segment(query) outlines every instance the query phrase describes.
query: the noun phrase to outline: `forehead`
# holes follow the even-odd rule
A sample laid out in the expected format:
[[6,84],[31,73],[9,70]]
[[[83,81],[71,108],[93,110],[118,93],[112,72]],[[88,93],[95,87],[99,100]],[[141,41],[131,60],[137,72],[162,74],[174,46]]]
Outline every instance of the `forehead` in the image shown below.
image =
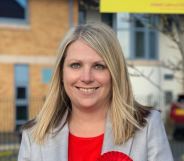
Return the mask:
[[66,59],[80,59],[84,60],[87,59],[91,59],[95,60],[94,59],[99,61],[100,60],[102,61],[103,59],[98,53],[83,41],[82,40],[78,40],[74,42],[69,45],[66,52]]

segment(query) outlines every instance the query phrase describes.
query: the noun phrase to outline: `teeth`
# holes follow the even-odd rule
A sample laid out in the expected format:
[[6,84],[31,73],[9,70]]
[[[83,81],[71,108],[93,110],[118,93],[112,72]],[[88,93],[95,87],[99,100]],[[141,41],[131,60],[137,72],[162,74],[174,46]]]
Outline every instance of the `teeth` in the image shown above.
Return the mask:
[[95,88],[79,88],[79,90],[84,92],[87,93],[92,93],[97,89]]

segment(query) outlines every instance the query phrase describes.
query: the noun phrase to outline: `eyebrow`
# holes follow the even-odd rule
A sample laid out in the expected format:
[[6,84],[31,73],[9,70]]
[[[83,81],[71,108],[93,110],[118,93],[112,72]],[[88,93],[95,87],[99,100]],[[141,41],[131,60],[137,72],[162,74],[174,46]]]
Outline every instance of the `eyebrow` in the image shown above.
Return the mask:
[[[68,59],[68,61],[69,61],[72,62],[70,61],[82,62],[82,60],[78,59]],[[98,61],[94,61],[94,63],[102,63],[106,64],[104,60],[96,60]]]

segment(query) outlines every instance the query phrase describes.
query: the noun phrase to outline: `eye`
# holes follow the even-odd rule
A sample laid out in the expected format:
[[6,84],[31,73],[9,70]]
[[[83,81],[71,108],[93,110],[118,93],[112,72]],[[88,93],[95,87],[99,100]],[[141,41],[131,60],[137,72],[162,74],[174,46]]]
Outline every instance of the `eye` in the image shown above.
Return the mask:
[[107,67],[105,65],[101,64],[95,64],[94,68],[98,70],[103,70]]
[[81,64],[80,66],[80,63],[73,63],[69,65],[71,66],[70,67],[74,69],[76,69],[80,68]]

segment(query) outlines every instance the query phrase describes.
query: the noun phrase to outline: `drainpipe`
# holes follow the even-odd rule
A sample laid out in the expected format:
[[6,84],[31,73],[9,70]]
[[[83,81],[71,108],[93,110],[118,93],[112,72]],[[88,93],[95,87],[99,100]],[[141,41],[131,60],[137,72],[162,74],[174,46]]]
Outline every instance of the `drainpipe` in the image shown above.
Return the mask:
[[69,0],[69,27],[72,28],[73,26],[73,8],[74,4],[73,0]]

